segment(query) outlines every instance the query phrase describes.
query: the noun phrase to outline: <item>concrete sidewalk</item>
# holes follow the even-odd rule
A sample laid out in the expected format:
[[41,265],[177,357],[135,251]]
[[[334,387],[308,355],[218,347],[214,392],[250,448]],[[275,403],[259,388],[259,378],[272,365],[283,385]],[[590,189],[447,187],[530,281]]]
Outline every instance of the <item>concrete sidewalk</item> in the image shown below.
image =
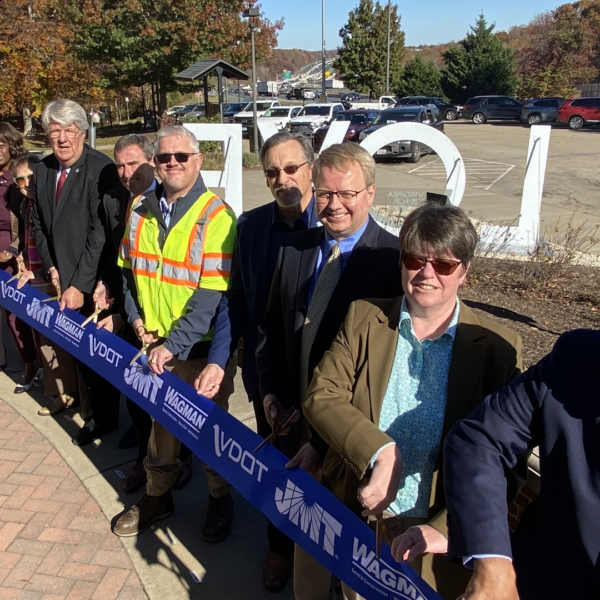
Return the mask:
[[[281,593],[275,595],[265,590],[262,583],[262,561],[267,551],[265,518],[234,491],[236,513],[233,533],[225,542],[214,545],[204,541],[201,534],[208,495],[204,473],[199,460],[194,456],[194,478],[185,489],[175,492],[176,513],[135,538],[118,538],[109,530],[113,517],[140,498],[145,490],[127,496],[122,490],[122,477],[132,465],[138,449],[119,450],[118,441],[131,422],[123,407],[120,430],[102,438],[100,444],[80,448],[70,443],[82,422],[76,408],[52,417],[39,417],[36,411],[47,402],[39,388],[33,388],[30,394],[14,395],[13,390],[21,375],[20,368],[4,332],[10,366],[15,372],[0,374],[0,540],[0,598],[37,599],[150,600],[240,600],[293,599],[291,581]],[[255,418],[237,376],[235,393],[231,400],[231,412],[251,427]]]

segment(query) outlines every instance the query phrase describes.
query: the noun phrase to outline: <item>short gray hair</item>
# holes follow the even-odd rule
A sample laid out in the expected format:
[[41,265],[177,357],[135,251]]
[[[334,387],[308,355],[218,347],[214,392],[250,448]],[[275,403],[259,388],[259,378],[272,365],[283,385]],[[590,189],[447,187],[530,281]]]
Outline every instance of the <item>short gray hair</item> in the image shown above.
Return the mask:
[[145,158],[149,161],[154,157],[154,148],[153,144],[146,136],[139,134],[129,134],[120,138],[116,143],[114,149],[114,157],[119,152],[130,146],[135,145],[139,147],[144,154]]
[[314,151],[310,140],[302,134],[293,134],[288,131],[282,131],[268,138],[261,148],[260,153],[260,160],[263,171],[266,169],[266,160],[268,152],[275,146],[291,141],[295,141],[300,145],[306,161],[311,164],[314,162]]
[[450,254],[461,261],[466,268],[473,261],[478,240],[478,235],[476,229],[462,209],[453,205],[439,206],[426,204],[416,209],[409,214],[404,222],[400,231],[400,249],[402,254],[429,254],[440,257]]
[[363,173],[366,188],[375,185],[375,180],[376,166],[373,157],[361,146],[357,143],[353,142],[347,142],[332,145],[322,152],[316,159],[313,166],[313,182],[316,183],[323,167],[328,167],[341,172],[349,163],[354,162],[358,163]]
[[158,131],[154,146],[155,154],[158,150],[159,142],[162,138],[171,137],[182,137],[187,139],[193,152],[198,153],[199,151],[199,143],[195,135],[188,129],[183,126],[177,125],[169,126],[163,128]]
[[68,99],[59,99],[51,102],[44,108],[41,119],[41,123],[44,130],[47,134],[50,121],[54,121],[64,127],[67,127],[73,124],[82,132],[86,132],[89,127],[85,110],[77,103]]

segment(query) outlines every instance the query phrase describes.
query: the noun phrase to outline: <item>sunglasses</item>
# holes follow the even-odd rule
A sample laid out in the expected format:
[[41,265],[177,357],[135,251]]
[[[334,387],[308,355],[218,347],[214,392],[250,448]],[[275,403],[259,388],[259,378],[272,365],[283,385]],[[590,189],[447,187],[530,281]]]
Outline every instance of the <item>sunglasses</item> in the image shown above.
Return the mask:
[[290,165],[280,169],[276,168],[270,169],[265,170],[264,172],[267,178],[272,179],[276,179],[281,171],[282,171],[289,175],[295,174],[300,168],[309,163],[307,161],[299,165]]
[[409,270],[413,270],[417,271],[423,269],[430,262],[434,270],[439,275],[444,276],[448,276],[454,273],[462,261],[450,259],[431,259],[421,256],[410,254],[402,254],[402,264]]
[[163,153],[155,155],[155,159],[157,163],[162,164],[166,164],[170,162],[173,156],[178,163],[187,163],[190,157],[199,154],[195,153],[175,152],[177,153]]
[[29,174],[14,177],[13,179],[15,183],[18,187],[23,187],[33,180],[33,173],[29,173]]

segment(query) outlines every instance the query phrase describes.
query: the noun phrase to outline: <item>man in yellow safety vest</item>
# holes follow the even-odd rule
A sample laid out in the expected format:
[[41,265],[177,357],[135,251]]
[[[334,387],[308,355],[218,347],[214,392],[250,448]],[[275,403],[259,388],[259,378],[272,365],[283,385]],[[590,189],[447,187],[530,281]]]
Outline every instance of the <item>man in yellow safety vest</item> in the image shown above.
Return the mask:
[[[148,354],[149,369],[157,375],[168,369],[191,384],[206,364],[212,333],[212,323],[222,294],[228,287],[235,234],[236,217],[224,202],[207,189],[200,174],[202,158],[196,137],[183,126],[170,126],[157,133],[154,158],[157,175],[162,183],[133,208],[121,248],[119,262],[123,269],[124,301],[127,318],[140,340],[151,345]],[[171,491],[181,465],[178,457],[180,442],[158,422],[154,420],[145,465],[147,476],[146,493],[140,501],[117,520],[113,530],[119,536],[135,536],[156,521],[172,515],[174,507]],[[206,464],[209,492],[208,510],[202,536],[208,541],[217,542],[229,536],[234,518],[230,484]],[[227,409],[236,367],[235,359],[228,366],[225,384],[213,401]]]

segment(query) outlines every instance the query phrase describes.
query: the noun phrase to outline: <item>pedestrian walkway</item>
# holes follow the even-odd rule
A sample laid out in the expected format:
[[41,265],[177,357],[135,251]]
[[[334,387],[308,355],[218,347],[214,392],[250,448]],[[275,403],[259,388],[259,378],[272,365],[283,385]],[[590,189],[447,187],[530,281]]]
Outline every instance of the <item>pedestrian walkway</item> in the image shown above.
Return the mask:
[[0,399],[0,599],[17,598],[21,600],[35,599],[100,600],[145,600],[147,597],[129,558],[119,539],[111,533],[109,525],[98,504],[54,448],[31,424],[8,404]]

